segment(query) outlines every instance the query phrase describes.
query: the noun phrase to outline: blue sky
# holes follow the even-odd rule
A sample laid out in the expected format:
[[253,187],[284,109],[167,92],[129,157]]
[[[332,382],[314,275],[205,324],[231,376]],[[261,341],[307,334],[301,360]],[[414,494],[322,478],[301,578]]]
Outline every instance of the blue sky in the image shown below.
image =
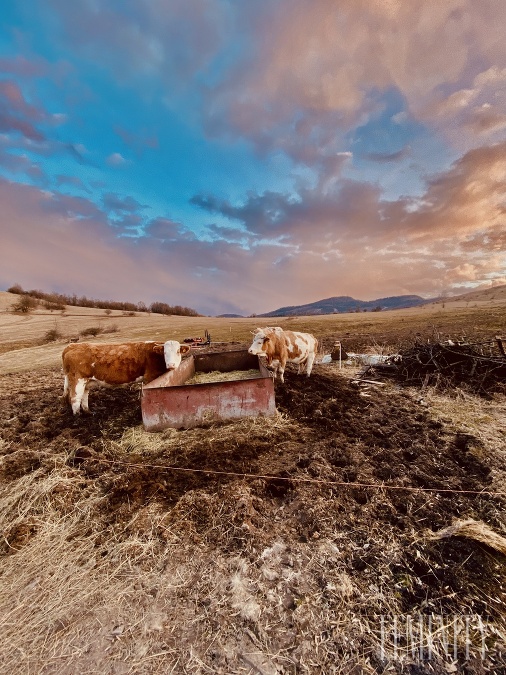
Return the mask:
[[215,0],[83,0],[76,4],[62,0],[5,1],[0,32],[0,204],[0,289],[14,284],[100,298],[188,305],[206,314],[260,312],[340,294],[365,299],[410,293],[427,296],[506,282],[504,207],[506,170],[506,51],[502,34],[506,19],[506,6],[494,0],[400,1],[320,0],[260,0],[257,4]]

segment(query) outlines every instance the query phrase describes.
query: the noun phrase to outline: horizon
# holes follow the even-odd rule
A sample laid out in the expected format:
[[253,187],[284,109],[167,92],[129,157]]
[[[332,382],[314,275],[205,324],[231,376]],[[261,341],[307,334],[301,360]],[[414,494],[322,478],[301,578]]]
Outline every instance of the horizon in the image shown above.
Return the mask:
[[116,8],[103,0],[28,2],[5,2],[0,48],[0,288],[19,283],[25,288],[136,303],[157,301],[193,308],[203,315],[268,313],[283,307],[312,304],[315,298],[347,296],[367,302],[399,295],[417,295],[427,300],[446,294],[456,295],[506,283],[506,230],[504,212],[506,172],[506,49],[502,34],[506,19],[506,5],[489,0],[478,3],[467,0],[365,4],[350,0],[316,0],[309,6],[301,0],[269,0],[236,6],[223,0],[131,0]]
[[[243,314],[228,312],[212,315],[198,314],[198,316],[217,318],[221,316],[234,316],[243,318],[262,317],[277,311],[302,308],[333,300],[352,300],[359,303],[374,303],[395,298],[416,297],[423,301],[420,305],[409,305],[398,307],[382,307],[380,311],[391,311],[399,309],[405,309],[430,303],[449,301],[465,297],[479,291],[491,291],[506,288],[506,284],[499,284],[482,288],[476,288],[463,294],[449,294],[425,298],[417,294],[390,296],[366,300],[349,296],[330,296],[298,305],[294,304],[286,305],[270,310],[248,314]],[[135,311],[159,313],[155,310],[151,310],[149,305],[141,301],[134,303],[125,298],[116,299],[82,296],[72,293],[62,293],[61,296],[67,298],[76,296],[77,300],[82,299],[86,301],[98,303],[98,308],[103,303],[115,302],[129,304],[140,304],[146,306]],[[57,295],[56,293],[42,289],[24,289],[20,283],[10,284],[8,289],[0,289],[0,292],[9,293],[14,295],[42,293],[46,296]],[[331,313],[343,314],[356,313],[355,309],[348,310],[335,310]],[[194,308],[182,306],[183,310],[194,310]],[[16,291],[10,291],[10,288],[18,287]],[[80,307],[78,303],[71,306]],[[369,311],[363,307],[364,312]],[[306,316],[312,316],[312,312]]]

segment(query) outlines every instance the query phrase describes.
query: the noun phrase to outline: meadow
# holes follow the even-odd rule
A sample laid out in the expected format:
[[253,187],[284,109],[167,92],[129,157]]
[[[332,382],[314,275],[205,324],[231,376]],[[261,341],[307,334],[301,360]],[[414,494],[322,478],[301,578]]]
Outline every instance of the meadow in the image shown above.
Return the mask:
[[[479,398],[464,389],[419,391],[391,381],[367,391],[353,382],[357,367],[317,364],[310,379],[288,372],[285,385],[276,383],[277,415],[182,431],[144,432],[140,419],[139,386],[91,392],[89,416],[75,417],[61,402],[61,351],[69,339],[94,326],[102,330],[92,341],[167,340],[210,333],[214,342],[247,347],[253,329],[274,320],[174,317],[67,308],[64,314],[39,309],[24,317],[8,311],[15,297],[0,292],[0,609],[2,617],[0,672],[53,673],[265,673],[501,673],[506,667],[506,567],[501,535],[506,535],[505,394]],[[346,351],[393,351],[417,339],[489,339],[506,331],[506,288],[418,308],[385,312],[275,319],[276,325],[314,333],[321,342],[321,355],[340,339]],[[56,342],[44,342],[51,329],[62,335]]]

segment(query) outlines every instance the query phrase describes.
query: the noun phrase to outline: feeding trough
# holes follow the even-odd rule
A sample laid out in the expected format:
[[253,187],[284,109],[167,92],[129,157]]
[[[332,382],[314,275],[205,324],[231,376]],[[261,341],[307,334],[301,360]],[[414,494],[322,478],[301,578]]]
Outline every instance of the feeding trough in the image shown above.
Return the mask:
[[[142,388],[141,406],[144,428],[149,431],[158,431],[167,428],[190,428],[216,421],[238,419],[255,416],[272,416],[276,412],[273,381],[270,373],[258,357],[250,354],[246,350],[215,353],[195,354],[184,360],[176,370],[166,372]],[[219,374],[206,382],[205,373]],[[235,379],[226,379],[228,374]],[[223,374],[222,380],[219,373]]]

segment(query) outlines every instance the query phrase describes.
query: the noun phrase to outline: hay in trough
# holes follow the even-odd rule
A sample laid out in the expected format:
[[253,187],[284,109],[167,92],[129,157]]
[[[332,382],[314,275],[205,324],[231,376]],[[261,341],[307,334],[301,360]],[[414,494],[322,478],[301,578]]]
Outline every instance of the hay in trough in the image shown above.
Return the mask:
[[203,372],[196,372],[190,379],[185,382],[186,385],[204,384],[218,382],[253,379],[261,377],[261,372],[257,369],[251,369],[249,370],[237,370],[226,372],[221,371]]

